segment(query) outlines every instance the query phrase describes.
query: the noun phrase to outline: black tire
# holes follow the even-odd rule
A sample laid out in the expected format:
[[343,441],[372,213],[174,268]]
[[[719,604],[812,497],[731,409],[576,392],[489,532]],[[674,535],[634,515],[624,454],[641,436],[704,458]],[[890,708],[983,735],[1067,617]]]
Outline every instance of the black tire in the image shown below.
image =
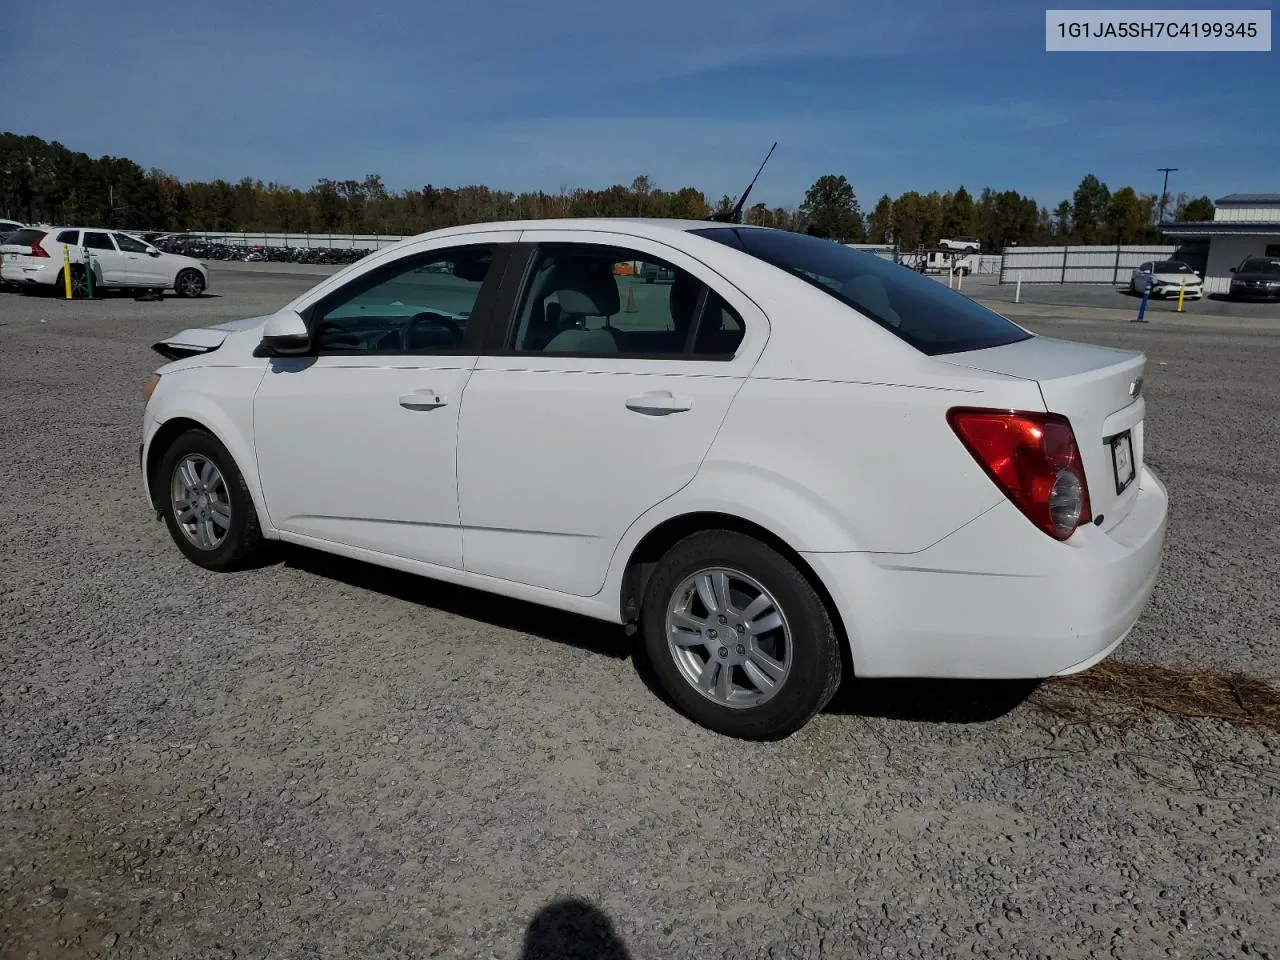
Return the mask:
[[[72,299],[87,299],[89,289],[88,279],[82,266],[72,268],[71,274],[72,294]],[[54,288],[55,296],[61,299],[65,299],[66,283],[66,268],[59,272]]]
[[[263,553],[266,547],[253,501],[241,472],[226,448],[214,437],[204,430],[192,429],[180,435],[164,453],[153,481],[153,492],[160,502],[162,513],[172,539],[187,558],[201,567],[220,572],[239,569]],[[229,501],[230,522],[222,539],[210,548],[202,547],[190,539],[177,515],[173,491],[176,471],[185,460],[192,456],[212,462],[223,479],[216,496],[219,502]]]
[[204,279],[198,271],[188,268],[179,272],[175,278],[174,287],[176,295],[183,298],[198,298],[203,294],[205,287]]
[[[646,586],[641,611],[641,624],[647,654],[660,684],[682,712],[707,729],[739,739],[760,741],[784,739],[801,728],[832,699],[841,681],[842,663],[839,638],[827,607],[807,577],[777,550],[747,535],[729,531],[715,530],[696,533],[674,545],[658,562]],[[681,584],[702,569],[728,567],[756,580],[776,601],[791,632],[791,665],[777,692],[759,705],[740,707],[722,705],[697,690],[678,665],[667,640],[667,610]],[[708,646],[708,660],[715,655]]]

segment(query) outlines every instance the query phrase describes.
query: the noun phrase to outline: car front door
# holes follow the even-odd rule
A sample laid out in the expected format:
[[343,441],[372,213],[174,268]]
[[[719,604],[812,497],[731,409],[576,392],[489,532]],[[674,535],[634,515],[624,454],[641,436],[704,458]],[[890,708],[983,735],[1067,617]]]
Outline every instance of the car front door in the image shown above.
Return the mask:
[[83,231],[81,242],[94,265],[94,276],[96,282],[105,286],[125,286],[133,284],[125,256],[117,248],[109,232]]
[[125,269],[131,284],[146,286],[167,286],[169,279],[160,266],[160,258],[149,256],[147,244],[138,239],[122,233],[112,233],[113,238],[125,262]]
[[[614,550],[631,523],[692,480],[767,336],[767,320],[748,298],[701,263],[658,241],[587,231],[525,231],[520,240],[532,246],[522,291],[511,291],[506,325],[497,322],[468,384],[459,427],[458,471],[465,565],[467,571],[580,596],[592,596],[602,588]],[[655,268],[671,270],[672,284],[646,284],[643,278]]]
[[413,246],[390,262],[379,262],[332,291],[318,290],[319,299],[301,309],[313,341],[308,356],[272,358],[254,400],[255,447],[267,514],[286,539],[304,543],[322,541],[454,569],[462,567],[456,472],[457,426],[463,392],[478,356],[478,341],[516,232],[493,231]]

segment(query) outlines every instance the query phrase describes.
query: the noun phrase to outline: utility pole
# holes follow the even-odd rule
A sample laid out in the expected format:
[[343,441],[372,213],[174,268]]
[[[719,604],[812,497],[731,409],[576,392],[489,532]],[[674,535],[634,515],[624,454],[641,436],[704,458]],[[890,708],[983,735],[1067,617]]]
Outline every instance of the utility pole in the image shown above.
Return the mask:
[[1168,195],[1167,186],[1170,172],[1176,172],[1179,168],[1157,168],[1158,172],[1164,172],[1164,182],[1160,199],[1159,210],[1157,225],[1164,223],[1164,213]]

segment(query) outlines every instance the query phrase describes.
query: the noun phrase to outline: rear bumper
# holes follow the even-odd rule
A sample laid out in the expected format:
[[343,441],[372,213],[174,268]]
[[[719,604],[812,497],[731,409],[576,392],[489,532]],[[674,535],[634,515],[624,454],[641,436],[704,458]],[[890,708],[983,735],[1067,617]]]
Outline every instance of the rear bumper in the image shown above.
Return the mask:
[[1086,669],[1110,654],[1126,636],[1146,606],[1158,576],[1167,524],[1167,490],[1154,473],[1144,467],[1131,513],[1107,532],[1093,526],[1082,528],[1066,543],[1056,542],[1032,526],[1011,503],[1003,502],[934,546],[917,554],[804,554],[832,595],[850,638],[855,672],[862,676],[990,679],[1043,678]]
[[51,286],[55,283],[62,268],[62,261],[48,261],[31,264],[6,261],[0,264],[0,278],[9,283],[18,284],[37,284]]

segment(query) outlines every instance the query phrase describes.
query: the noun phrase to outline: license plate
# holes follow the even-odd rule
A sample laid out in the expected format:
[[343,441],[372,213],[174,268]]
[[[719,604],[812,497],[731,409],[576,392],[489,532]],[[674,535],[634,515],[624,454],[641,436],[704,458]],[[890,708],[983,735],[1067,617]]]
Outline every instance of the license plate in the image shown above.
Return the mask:
[[1117,494],[1123,493],[1126,488],[1131,484],[1135,476],[1135,467],[1133,459],[1131,431],[1125,431],[1110,439],[1116,490]]

